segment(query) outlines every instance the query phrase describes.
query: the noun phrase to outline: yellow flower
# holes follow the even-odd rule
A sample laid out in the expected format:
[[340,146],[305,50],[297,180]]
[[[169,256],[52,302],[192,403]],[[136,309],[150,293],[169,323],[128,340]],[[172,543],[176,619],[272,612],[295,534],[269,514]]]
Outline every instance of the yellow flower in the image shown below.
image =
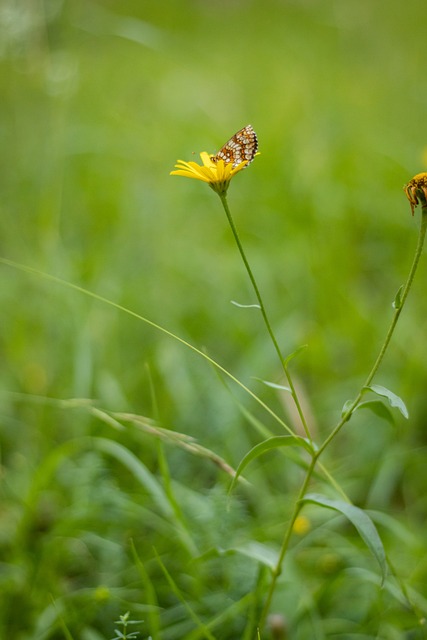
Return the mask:
[[311,527],[311,523],[309,519],[305,516],[301,515],[299,515],[296,519],[293,525],[293,530],[295,534],[300,535],[304,535],[310,531]]
[[203,164],[201,165],[195,162],[186,162],[182,160],[178,160],[175,171],[172,171],[170,175],[177,175],[200,180],[206,182],[214,191],[220,195],[225,194],[232,178],[240,171],[247,166],[248,162],[244,161],[234,167],[232,162],[227,163],[222,159],[218,159],[217,161],[213,161],[211,156],[206,152],[201,152],[200,156]]
[[94,597],[96,601],[101,602],[109,600],[111,597],[111,593],[108,587],[101,585],[96,588],[94,593]]
[[414,216],[414,209],[420,202],[423,207],[427,205],[427,172],[423,172],[418,174],[413,178],[404,186],[404,190],[407,197],[410,203],[412,214]]

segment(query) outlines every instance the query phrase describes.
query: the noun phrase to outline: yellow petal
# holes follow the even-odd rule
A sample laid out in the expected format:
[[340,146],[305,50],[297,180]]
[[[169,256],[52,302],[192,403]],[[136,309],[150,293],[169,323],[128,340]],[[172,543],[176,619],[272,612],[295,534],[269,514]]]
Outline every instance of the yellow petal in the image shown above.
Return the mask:
[[203,181],[208,183],[212,182],[209,179],[195,173],[193,173],[183,170],[178,170],[170,172],[170,175],[175,175],[182,176],[190,178],[202,180]]

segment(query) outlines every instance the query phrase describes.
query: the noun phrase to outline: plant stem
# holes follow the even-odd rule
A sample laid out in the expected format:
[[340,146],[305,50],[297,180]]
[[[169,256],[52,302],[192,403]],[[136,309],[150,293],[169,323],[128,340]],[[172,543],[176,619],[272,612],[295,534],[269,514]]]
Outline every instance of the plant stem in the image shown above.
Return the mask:
[[304,480],[295,503],[294,508],[283,539],[278,559],[272,573],[272,578],[266,600],[260,616],[259,627],[261,630],[265,623],[269,611],[276,586],[277,581],[282,571],[282,567],[283,561],[289,546],[294,524],[302,507],[302,500],[306,494],[309,483],[317,462],[317,458],[313,457],[309,467],[307,470]]
[[264,322],[283,369],[294,401],[307,438],[312,441],[311,435],[308,426],[291,377],[288,371],[286,362],[282,354],[278,343],[270,323],[261,294],[246,255],[231,214],[225,193],[219,195],[239,251],[252,285],[259,305]]
[[272,574],[272,579],[264,606],[260,617],[259,628],[262,628],[265,623],[271,604],[278,578],[281,574],[283,561],[289,546],[294,524],[302,506],[302,501],[306,493],[320,455],[335,437],[344,425],[351,417],[359,403],[366,387],[370,385],[379,368],[390,342],[413,281],[421,257],[427,229],[427,204],[422,207],[422,216],[418,241],[412,265],[401,295],[400,302],[396,307],[391,323],[377,358],[364,384],[355,399],[338,424],[313,455],[310,465],[307,471],[294,506],[292,514],[284,535],[278,559]]
[[376,360],[364,384],[353,402],[344,414],[339,422],[316,452],[315,457],[318,458],[323,451],[336,436],[346,422],[350,420],[362,397],[366,388],[370,385],[380,366],[389,345],[399,318],[413,282],[422,252],[427,229],[427,204],[422,207],[420,228],[417,246],[411,268],[402,292],[400,303],[396,306],[394,314],[386,336]]

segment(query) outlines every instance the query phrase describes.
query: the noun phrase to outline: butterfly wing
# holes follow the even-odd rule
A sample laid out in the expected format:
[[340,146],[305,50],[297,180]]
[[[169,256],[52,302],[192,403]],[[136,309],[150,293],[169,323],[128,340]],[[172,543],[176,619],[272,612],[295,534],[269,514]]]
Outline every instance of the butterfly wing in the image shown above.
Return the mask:
[[252,126],[251,125],[247,125],[232,136],[224,146],[219,150],[215,156],[211,156],[212,162],[218,162],[221,158],[226,163],[232,163],[233,168],[242,162],[247,161],[245,167],[251,163],[257,153],[258,147],[258,142],[256,134]]

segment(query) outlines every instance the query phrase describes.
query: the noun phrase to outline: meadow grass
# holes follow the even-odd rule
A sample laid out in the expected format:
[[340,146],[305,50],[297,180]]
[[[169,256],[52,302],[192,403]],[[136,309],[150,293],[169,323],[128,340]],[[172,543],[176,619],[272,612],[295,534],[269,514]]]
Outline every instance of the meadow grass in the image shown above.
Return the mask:
[[[419,232],[420,212],[412,216],[402,186],[426,165],[423,25],[421,0],[381,3],[362,1],[230,3],[54,0],[34,4],[4,0],[0,4],[1,230],[0,428],[2,485],[0,524],[0,637],[18,640],[110,640],[127,612],[136,623],[128,629],[146,640],[247,639],[378,638],[386,640],[424,638],[427,607],[425,432],[427,362],[425,277],[427,266],[423,255],[404,310],[374,382],[403,398],[410,419],[388,406],[387,397],[356,412],[313,467],[308,500],[294,511],[311,459],[306,448],[283,446],[289,431],[306,438],[279,360],[257,309],[235,306],[257,303],[218,197],[200,183],[169,177],[177,157],[190,160],[203,149],[214,153],[233,132],[250,122],[258,133],[261,155],[233,180],[227,200],[284,359],[307,344],[288,365],[313,443],[324,443],[365,382],[395,313],[392,304],[409,271]],[[357,515],[329,508],[347,500],[370,520],[381,541],[367,535]],[[290,531],[284,563],[277,569],[285,531]],[[374,553],[385,550],[386,576]],[[234,470],[243,472],[230,493]],[[267,625],[257,632],[264,611]]]

